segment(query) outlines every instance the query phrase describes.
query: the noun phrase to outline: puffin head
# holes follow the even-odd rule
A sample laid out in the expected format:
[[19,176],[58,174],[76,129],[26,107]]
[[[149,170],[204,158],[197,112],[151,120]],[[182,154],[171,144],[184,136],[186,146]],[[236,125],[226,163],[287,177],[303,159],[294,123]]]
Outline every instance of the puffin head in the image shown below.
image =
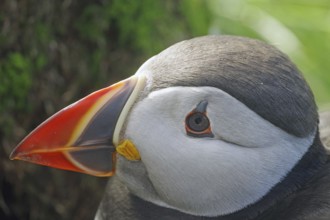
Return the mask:
[[[240,37],[226,36],[205,36],[177,43],[145,62],[133,76],[128,79],[94,93],[71,105],[57,113],[29,134],[16,148],[11,155],[11,159],[21,159],[36,163],[98,176],[109,176],[115,173],[131,192],[146,201],[194,215],[205,216],[222,216],[237,212],[260,202],[276,189],[295,172],[302,162],[313,149],[318,139],[318,116],[313,96],[310,89],[298,70],[283,53],[271,46],[259,41]],[[297,185],[295,180],[286,181],[286,186]],[[283,190],[287,193],[293,189],[288,187],[287,191]]]

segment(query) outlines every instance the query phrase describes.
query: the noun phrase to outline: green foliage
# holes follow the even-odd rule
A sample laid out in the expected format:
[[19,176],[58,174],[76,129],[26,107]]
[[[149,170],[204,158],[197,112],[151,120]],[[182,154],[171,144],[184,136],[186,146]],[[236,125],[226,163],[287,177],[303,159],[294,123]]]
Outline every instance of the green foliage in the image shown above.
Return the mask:
[[0,67],[1,84],[0,89],[0,100],[1,98],[0,107],[0,114],[4,112],[5,109],[22,109],[26,106],[25,97],[28,93],[32,83],[31,62],[28,57],[24,57],[22,54],[15,52],[9,54],[6,58],[2,60]]
[[13,128],[20,119],[21,118],[16,116],[18,115],[30,113],[34,106],[29,103],[29,97],[31,93],[31,89],[34,82],[34,71],[40,69],[44,66],[46,62],[46,58],[41,55],[37,56],[34,60],[30,57],[24,55],[18,52],[11,52],[5,57],[0,60],[0,76],[1,80],[0,87],[0,127],[1,125],[0,133],[0,137],[2,132],[2,134],[9,137],[13,135]]
[[183,0],[179,3],[181,3],[181,10],[183,15],[187,20],[186,25],[188,30],[193,36],[197,36],[204,35],[209,31],[209,28],[211,20],[210,11],[207,5],[206,1],[196,0]]

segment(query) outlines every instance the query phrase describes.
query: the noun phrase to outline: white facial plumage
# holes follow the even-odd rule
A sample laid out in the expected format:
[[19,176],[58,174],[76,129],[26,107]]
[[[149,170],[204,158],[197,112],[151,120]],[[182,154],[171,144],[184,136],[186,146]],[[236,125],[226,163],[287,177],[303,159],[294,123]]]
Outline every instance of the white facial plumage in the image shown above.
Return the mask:
[[[146,200],[166,207],[170,207],[190,214],[208,216],[218,216],[232,213],[258,201],[280,182],[301,158],[311,145],[315,134],[302,138],[295,137],[280,129],[258,115],[236,99],[222,90],[211,87],[171,87],[151,92],[135,104],[127,120],[126,129],[123,134],[135,144],[141,155],[141,162],[125,162],[122,157],[119,161],[118,175],[134,193]],[[185,117],[202,101],[207,101],[207,113],[214,136],[213,138],[200,138],[188,136],[185,129]],[[130,173],[120,171],[122,166],[129,166],[133,163],[140,164],[141,169],[145,169],[140,176],[127,177]],[[150,74],[146,74],[150,83],[152,79]],[[144,187],[147,183],[152,190],[148,190]],[[132,178],[136,180],[132,185]]]

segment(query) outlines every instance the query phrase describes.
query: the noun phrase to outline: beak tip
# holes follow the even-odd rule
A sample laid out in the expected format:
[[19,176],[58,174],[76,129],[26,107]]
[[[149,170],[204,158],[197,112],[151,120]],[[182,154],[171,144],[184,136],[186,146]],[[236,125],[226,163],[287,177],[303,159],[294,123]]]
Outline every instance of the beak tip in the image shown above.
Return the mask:
[[9,159],[12,160],[24,160],[24,157],[22,157],[18,154],[14,153],[12,153],[9,155]]
[[18,147],[17,147],[13,149],[9,156],[10,161],[11,160],[22,160],[22,156],[26,153],[23,151]]
[[17,152],[18,151],[14,150],[10,153],[9,158],[10,160],[14,160],[17,159]]

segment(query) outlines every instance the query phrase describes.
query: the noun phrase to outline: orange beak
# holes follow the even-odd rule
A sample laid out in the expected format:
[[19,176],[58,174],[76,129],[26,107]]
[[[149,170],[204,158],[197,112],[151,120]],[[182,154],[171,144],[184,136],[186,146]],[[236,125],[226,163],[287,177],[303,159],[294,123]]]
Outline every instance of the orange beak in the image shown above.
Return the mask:
[[119,138],[119,133],[126,117],[140,91],[144,86],[144,76],[134,76],[125,80],[103,89],[97,91],[59,111],[40,125],[26,137],[19,144],[10,155],[10,159],[17,159],[61,169],[75,171],[97,176],[109,176],[114,175],[116,159],[116,152],[115,148],[118,144]]

